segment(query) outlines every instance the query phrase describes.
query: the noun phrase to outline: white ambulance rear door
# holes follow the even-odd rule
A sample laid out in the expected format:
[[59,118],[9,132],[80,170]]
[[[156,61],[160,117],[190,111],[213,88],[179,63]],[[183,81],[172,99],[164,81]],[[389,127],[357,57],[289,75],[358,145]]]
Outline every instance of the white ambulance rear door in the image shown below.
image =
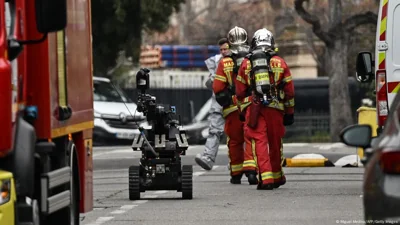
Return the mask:
[[387,88],[389,109],[390,111],[390,106],[395,96],[400,90],[400,0],[384,0],[384,2],[387,2],[387,12],[386,31],[380,30],[386,32],[386,40],[387,48],[384,60],[385,60],[386,74],[388,84]]

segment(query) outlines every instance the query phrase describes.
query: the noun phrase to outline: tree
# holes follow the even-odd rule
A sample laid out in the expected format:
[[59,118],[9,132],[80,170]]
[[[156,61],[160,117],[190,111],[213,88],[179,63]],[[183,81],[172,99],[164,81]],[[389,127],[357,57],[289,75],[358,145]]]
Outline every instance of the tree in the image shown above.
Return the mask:
[[[191,1],[196,2],[193,0],[187,0],[185,9],[181,11],[179,16],[181,23],[181,37],[186,37],[185,43],[180,37],[179,43],[202,45],[212,44],[215,45],[220,38],[226,36],[228,31],[235,26],[245,27],[250,39],[256,30],[265,25],[265,21],[273,20],[275,16],[274,12],[270,8],[268,2],[260,1],[249,1],[245,3],[234,3],[234,1],[222,0],[213,0],[203,1],[204,7],[197,11],[196,11],[194,7],[189,7]],[[257,9],[259,13],[248,13]]]
[[116,66],[116,60],[122,53],[127,57],[132,57],[133,61],[137,63],[140,53],[142,30],[149,32],[156,31],[164,31],[168,28],[170,15],[175,11],[179,11],[181,2],[182,4],[186,0],[116,0],[112,1],[106,0],[91,1],[92,17],[93,53],[94,70],[95,74],[103,75]]
[[365,24],[376,24],[377,20],[377,14],[370,12],[353,14],[347,18],[343,18],[344,11],[342,5],[342,0],[328,0],[328,23],[322,27],[320,18],[306,11],[302,4],[306,1],[309,2],[309,0],[295,0],[294,5],[298,14],[303,20],[312,25],[312,29],[314,33],[325,45],[325,52],[324,57],[326,70],[329,75],[329,91],[330,113],[330,133],[332,141],[338,141],[340,132],[344,127],[353,123],[348,86],[348,72],[347,65],[348,59],[347,55],[349,46],[350,37],[353,31],[359,26]]

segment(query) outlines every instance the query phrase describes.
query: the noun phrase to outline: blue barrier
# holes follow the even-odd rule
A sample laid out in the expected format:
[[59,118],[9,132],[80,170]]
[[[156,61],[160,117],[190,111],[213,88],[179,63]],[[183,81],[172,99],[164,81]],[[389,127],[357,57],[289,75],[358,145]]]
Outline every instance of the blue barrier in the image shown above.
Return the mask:
[[153,64],[162,65],[161,67],[170,68],[206,68],[204,61],[208,58],[219,54],[219,46],[213,45],[157,45],[152,48],[154,50],[148,49],[143,51],[145,52],[141,55],[142,60],[141,63],[148,66]]

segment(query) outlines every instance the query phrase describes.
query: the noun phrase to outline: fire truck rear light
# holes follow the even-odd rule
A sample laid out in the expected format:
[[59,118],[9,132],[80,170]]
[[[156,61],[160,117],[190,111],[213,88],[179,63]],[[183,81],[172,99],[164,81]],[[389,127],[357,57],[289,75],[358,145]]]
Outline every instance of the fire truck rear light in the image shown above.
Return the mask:
[[380,90],[386,83],[386,72],[384,71],[378,71],[377,74],[377,90]]
[[380,166],[383,171],[384,172],[390,174],[400,174],[400,151],[394,151],[390,152],[383,152],[380,158]]
[[387,116],[388,114],[388,108],[387,101],[379,101],[379,115],[382,116]]

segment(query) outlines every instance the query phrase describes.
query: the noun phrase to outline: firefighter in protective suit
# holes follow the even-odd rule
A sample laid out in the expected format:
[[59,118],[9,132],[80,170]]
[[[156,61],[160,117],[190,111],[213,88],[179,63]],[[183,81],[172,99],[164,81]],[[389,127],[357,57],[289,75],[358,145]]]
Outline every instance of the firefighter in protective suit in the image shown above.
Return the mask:
[[221,59],[217,68],[215,79],[213,85],[213,90],[215,94],[217,102],[223,107],[223,115],[225,119],[225,124],[224,131],[227,136],[228,154],[230,162],[230,172],[231,178],[230,182],[233,184],[240,184],[243,173],[247,176],[249,184],[258,184],[256,172],[256,166],[251,149],[245,149],[244,131],[243,128],[244,124],[240,117],[241,110],[251,103],[247,102],[238,102],[235,95],[235,86],[234,86],[238,70],[249,48],[247,44],[247,32],[242,28],[236,26],[228,32],[228,39],[230,48],[232,54]]
[[290,71],[286,63],[274,50],[274,39],[272,33],[268,30],[264,28],[255,32],[251,42],[251,52],[244,60],[239,70],[236,81],[236,94],[238,99],[242,99],[251,93],[251,104],[246,111],[245,134],[247,137],[247,146],[252,148],[255,155],[258,170],[259,182],[257,189],[262,189],[271,190],[285,184],[286,180],[282,168],[282,139],[285,133],[285,126],[294,124],[294,86],[292,80]]

